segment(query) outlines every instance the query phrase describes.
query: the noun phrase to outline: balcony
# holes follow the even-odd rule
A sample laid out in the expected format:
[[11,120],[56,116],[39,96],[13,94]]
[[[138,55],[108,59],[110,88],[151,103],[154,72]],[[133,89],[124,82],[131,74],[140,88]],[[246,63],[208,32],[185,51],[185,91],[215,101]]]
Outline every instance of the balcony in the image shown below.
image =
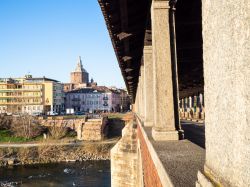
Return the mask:
[[0,92],[5,92],[3,93],[8,92],[28,92],[32,91],[39,92],[43,90],[42,88],[35,88],[29,89],[23,88],[25,89],[21,88],[7,88],[3,89],[0,89]]
[[32,102],[28,103],[20,102],[0,102],[0,105],[41,105],[44,103],[42,102]]
[[79,98],[75,98],[70,101],[74,102],[79,102],[81,100]]
[[36,95],[30,96],[24,96],[20,95],[16,96],[14,95],[8,96],[9,95],[5,96],[0,96],[0,98],[4,98],[8,99],[9,98],[37,98],[44,97],[41,95],[34,96]]

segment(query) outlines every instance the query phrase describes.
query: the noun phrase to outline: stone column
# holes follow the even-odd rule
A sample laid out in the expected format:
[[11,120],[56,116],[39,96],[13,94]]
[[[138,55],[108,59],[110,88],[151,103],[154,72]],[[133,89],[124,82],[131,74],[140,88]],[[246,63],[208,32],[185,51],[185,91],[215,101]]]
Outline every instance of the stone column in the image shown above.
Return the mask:
[[135,113],[138,114],[139,112],[139,94],[138,90],[139,86],[139,82],[138,85],[136,94],[135,103]]
[[152,46],[144,46],[143,54],[144,58],[144,105],[145,115],[144,122],[144,126],[153,126],[154,118],[153,99],[153,67],[152,50]]
[[200,105],[201,115],[201,119],[204,120],[205,118],[205,112],[204,103],[204,99],[202,98],[204,98],[203,94],[200,94]]
[[191,110],[192,106],[192,97],[190,95],[189,100],[189,107]]
[[138,112],[137,113],[140,117],[141,111],[141,91],[140,93],[141,85],[141,80],[140,82],[141,78],[139,75],[138,83],[137,92],[138,106]]
[[140,116],[143,121],[144,120],[145,112],[145,107],[144,98],[145,100],[144,95],[144,66],[142,63],[140,70],[141,77],[140,82],[140,88],[141,102],[140,107],[141,105],[140,111],[141,109]]
[[181,102],[182,105],[181,106],[184,113],[184,99],[182,97]]
[[193,107],[195,112],[196,112],[197,102],[198,104],[197,96],[195,94],[193,97]]
[[187,119],[188,117],[188,99],[186,96],[184,99],[184,118]]
[[[204,170],[198,173],[198,181],[197,186],[233,186],[235,187],[250,186],[250,75],[250,45],[249,41],[250,37],[249,32],[250,25],[249,21],[250,15],[250,6],[249,1],[240,1],[230,0],[226,1],[210,0],[204,0],[202,3],[202,23],[203,39],[204,81],[206,117],[205,116],[206,157]],[[218,7],[224,7],[219,10]]]
[[204,107],[203,106],[203,94],[199,94],[199,100],[200,108]]
[[198,116],[197,115],[197,97],[195,94],[193,97],[193,117],[195,120]]
[[179,100],[181,101],[181,116],[182,120],[184,117],[184,111],[185,113],[184,104],[184,99]]
[[178,132],[176,129],[174,108],[173,87],[171,56],[170,40],[169,15],[170,8],[168,0],[153,0],[151,9],[152,29],[152,37],[153,59],[153,70],[154,76],[153,76],[154,105],[154,126],[152,130],[152,135],[155,140],[179,140]]
[[191,115],[192,105],[192,97],[191,96],[187,98],[188,104],[187,105],[188,119],[191,119]]
[[139,109],[139,113],[138,111],[140,118],[141,116],[141,76],[139,77],[138,90],[138,101]]
[[201,94],[200,94],[196,97],[198,97],[198,102],[199,116],[199,120],[201,117],[202,107],[201,98]]

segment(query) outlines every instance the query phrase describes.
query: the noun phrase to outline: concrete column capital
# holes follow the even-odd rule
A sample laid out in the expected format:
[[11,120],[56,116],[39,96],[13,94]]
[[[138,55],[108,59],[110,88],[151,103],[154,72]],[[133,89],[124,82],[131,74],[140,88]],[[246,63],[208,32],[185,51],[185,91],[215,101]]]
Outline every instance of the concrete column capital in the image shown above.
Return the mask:
[[170,2],[169,0],[153,0],[152,3],[152,8],[155,9],[170,9],[169,1]]
[[152,46],[144,46],[143,53],[146,54],[152,54]]

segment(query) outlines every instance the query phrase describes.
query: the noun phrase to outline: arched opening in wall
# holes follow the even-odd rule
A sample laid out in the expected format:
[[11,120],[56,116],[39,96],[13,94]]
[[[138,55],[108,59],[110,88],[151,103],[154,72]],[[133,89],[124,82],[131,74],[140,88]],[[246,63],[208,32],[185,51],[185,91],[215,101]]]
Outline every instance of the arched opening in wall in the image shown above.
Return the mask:
[[[179,90],[180,108],[180,118],[184,120],[186,119],[196,121],[200,121],[204,120],[204,101],[203,97],[204,93],[203,62],[202,33],[202,17],[201,0],[178,0],[176,4],[175,24],[176,30],[176,43],[177,51],[178,73]],[[204,125],[200,127],[200,132],[193,133],[193,126],[189,123],[182,123],[182,127],[185,132],[185,137],[190,140],[202,147],[205,147],[205,138]]]

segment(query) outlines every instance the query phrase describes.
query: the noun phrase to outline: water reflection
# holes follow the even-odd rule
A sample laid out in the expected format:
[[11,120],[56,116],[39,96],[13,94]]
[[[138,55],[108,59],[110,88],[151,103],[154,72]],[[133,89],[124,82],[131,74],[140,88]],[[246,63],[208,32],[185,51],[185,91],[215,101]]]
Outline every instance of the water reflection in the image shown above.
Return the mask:
[[93,187],[107,187],[111,186],[110,177],[110,161],[86,161],[88,162],[74,163],[46,164],[41,165],[19,166],[15,166],[11,168],[0,168],[0,187],[6,186],[11,187],[9,186],[32,187],[66,187],[70,186]]

